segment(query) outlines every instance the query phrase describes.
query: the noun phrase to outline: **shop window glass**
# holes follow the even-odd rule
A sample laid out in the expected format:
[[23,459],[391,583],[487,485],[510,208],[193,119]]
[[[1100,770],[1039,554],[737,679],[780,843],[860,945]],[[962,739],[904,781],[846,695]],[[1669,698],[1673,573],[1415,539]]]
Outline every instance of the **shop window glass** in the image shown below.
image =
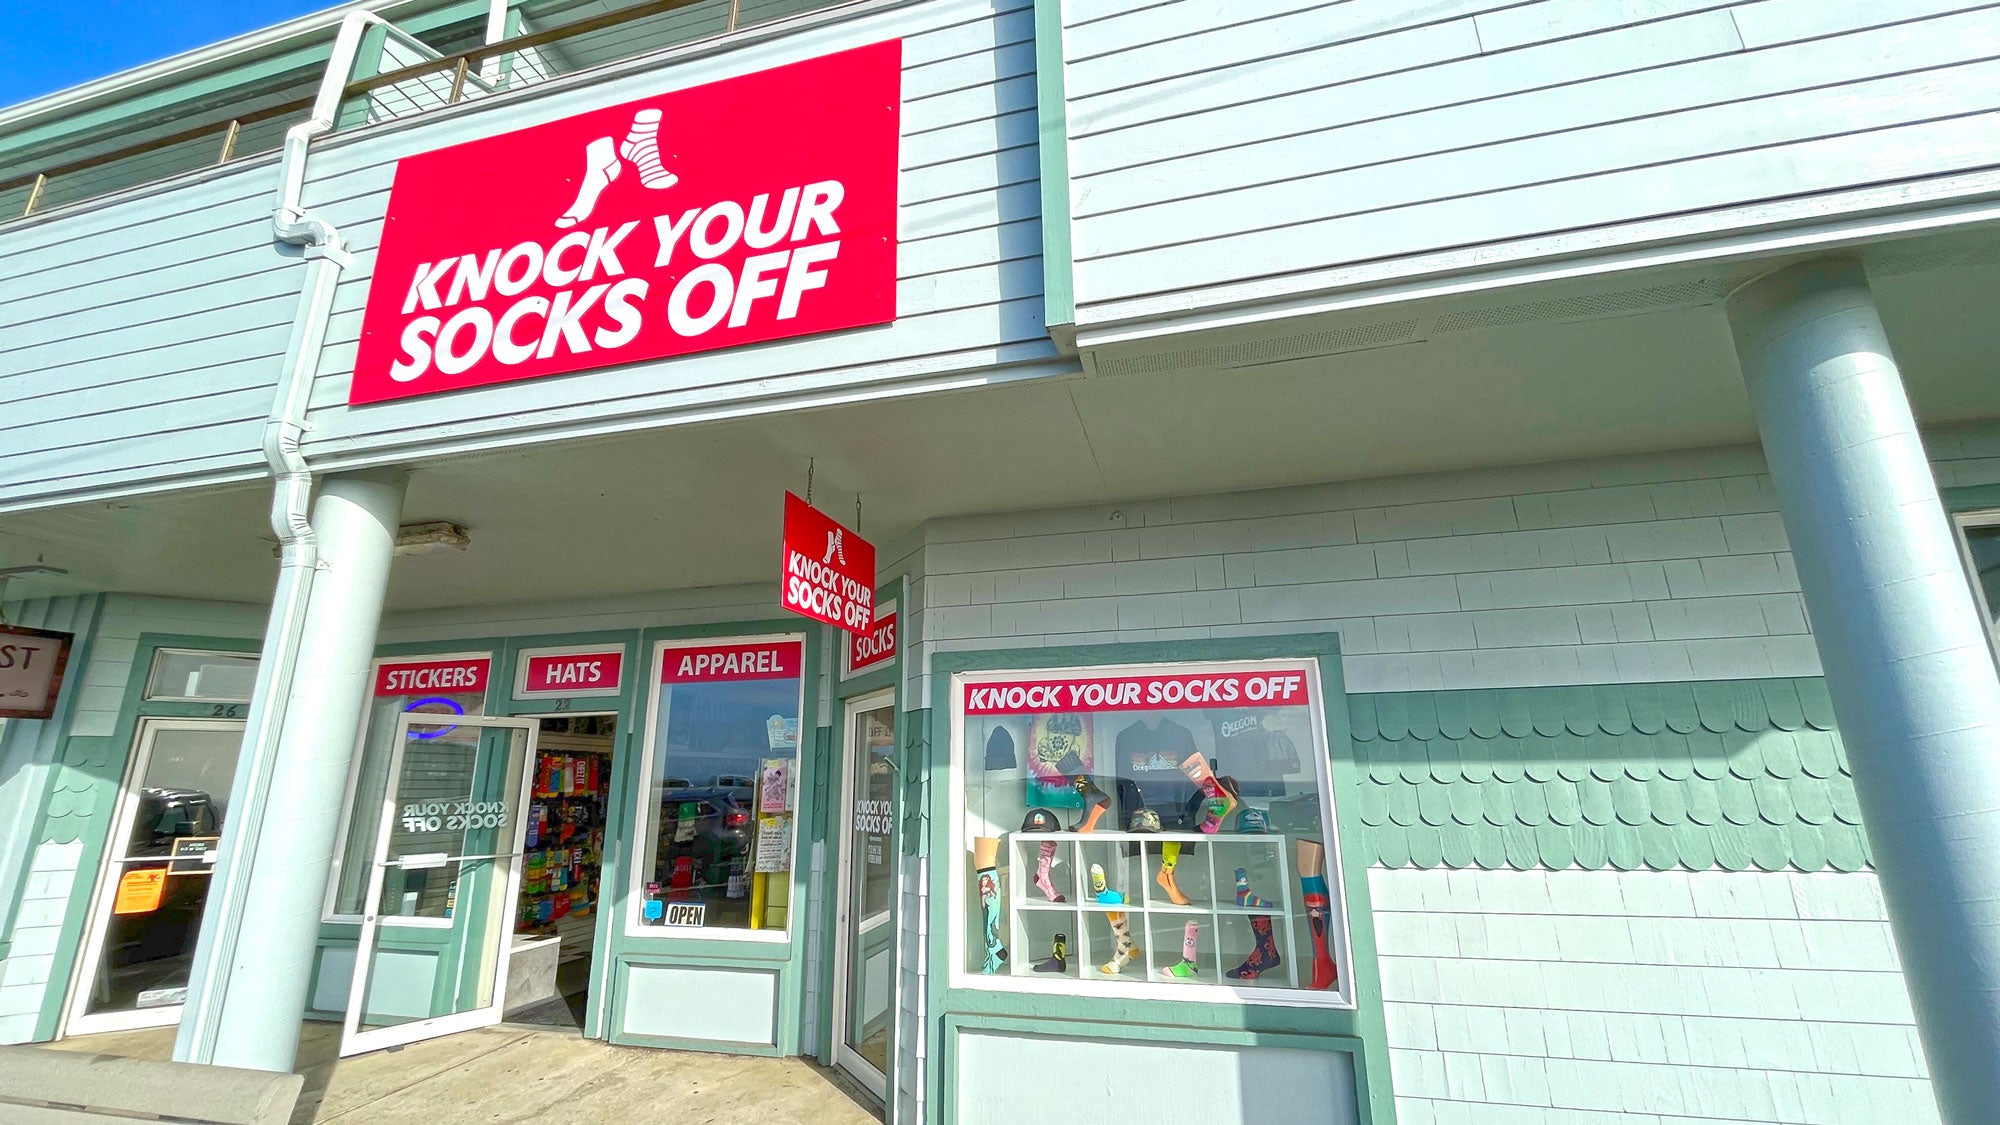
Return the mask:
[[[375,850],[393,743],[399,718],[404,713],[484,715],[490,654],[403,658],[377,662],[348,810],[348,821],[333,887],[332,914],[359,915]],[[428,772],[444,780],[456,776],[451,760],[477,741],[477,730],[467,729],[462,738],[454,728],[442,728],[434,736],[405,751],[404,774]],[[453,791],[424,795],[429,799],[447,800],[465,797],[462,783]],[[405,797],[414,797],[420,792],[405,785]],[[392,854],[401,854],[397,841],[392,841]]]
[[964,778],[959,828],[964,939],[961,966],[973,985],[1070,991],[1127,991],[1224,999],[1276,994],[1344,1000],[1346,943],[1316,664],[1285,661],[956,676],[954,760]]
[[2000,629],[2000,512],[1987,512],[1961,518],[1960,529],[1966,553],[1966,560],[1987,629],[1992,633]]
[[662,643],[657,651],[646,763],[647,783],[642,790],[634,923],[644,933],[677,933],[725,930],[787,931],[792,897],[804,648],[801,636]]
[[258,668],[258,657],[252,654],[189,650],[161,649],[154,655],[144,697],[149,701],[249,702]]

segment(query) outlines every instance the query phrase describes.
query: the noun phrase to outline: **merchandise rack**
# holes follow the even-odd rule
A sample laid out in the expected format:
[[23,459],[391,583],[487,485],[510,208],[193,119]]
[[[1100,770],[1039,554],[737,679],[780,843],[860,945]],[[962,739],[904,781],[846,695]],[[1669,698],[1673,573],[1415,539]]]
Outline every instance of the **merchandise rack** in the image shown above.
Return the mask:
[[[1013,832],[1005,837],[1009,941],[1008,975],[1035,976],[1032,966],[1046,954],[1047,935],[1036,935],[1033,949],[1025,926],[1029,916],[1067,916],[1059,930],[1069,936],[1069,970],[1055,979],[1144,980],[1167,987],[1195,983],[1274,988],[1281,973],[1285,987],[1299,988],[1299,965],[1291,884],[1289,836],[1279,833],[1250,834],[1182,832],[1142,833],[1101,831],[1093,832]],[[1256,916],[1269,916],[1282,963],[1279,969],[1254,981],[1232,981],[1223,973],[1236,965],[1221,943],[1224,918],[1243,920]],[[1087,916],[1124,913],[1143,958],[1143,973],[1136,972],[1138,960],[1121,975],[1102,974],[1097,966],[1111,958],[1113,946],[1107,923],[1098,948],[1093,948]],[[1153,921],[1165,921],[1175,928],[1189,920],[1206,924],[1196,980],[1182,981],[1164,977],[1160,970],[1180,960],[1178,935],[1167,949],[1154,939]],[[1184,845],[1176,872],[1191,871],[1197,863],[1207,876],[1205,894],[1198,896],[1181,887],[1191,905],[1175,906],[1155,881],[1162,858],[1159,845],[1171,841]],[[1235,904],[1234,869],[1254,852],[1263,858],[1260,868],[1275,866],[1277,883],[1264,888],[1269,907],[1240,907]],[[1032,882],[1045,841],[1058,844],[1052,881],[1069,901],[1049,902]],[[1088,892],[1088,867],[1093,861],[1105,865],[1108,887],[1127,895],[1122,905],[1099,904]]]

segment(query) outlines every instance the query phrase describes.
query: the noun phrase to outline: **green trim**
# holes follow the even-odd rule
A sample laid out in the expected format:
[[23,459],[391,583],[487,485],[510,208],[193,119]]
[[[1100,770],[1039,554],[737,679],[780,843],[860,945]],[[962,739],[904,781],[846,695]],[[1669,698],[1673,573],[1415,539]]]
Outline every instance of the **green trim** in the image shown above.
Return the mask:
[[1871,862],[1860,810],[1824,680],[1810,678],[1394,693],[1350,696],[1348,711],[1356,755],[1364,773],[1348,804],[1367,828],[1368,860],[1385,868],[1747,870],[1859,871]]
[[[981,1020],[1061,1021],[1060,1032],[1119,1039],[1172,1037],[1177,1042],[1241,1043],[1243,1035],[1302,1037],[1326,1048],[1354,1053],[1358,1119],[1366,1125],[1389,1125],[1395,1121],[1381,985],[1378,972],[1364,825],[1347,807],[1363,777],[1349,733],[1338,635],[1317,634],[939,653],[932,657],[930,772],[951,779],[949,715],[953,674],[962,672],[1283,658],[1316,660],[1320,670],[1346,926],[1352,954],[1353,1009],[1253,1003],[1231,1004],[1165,999],[1126,1000],[1080,994],[1028,995],[950,986],[952,966],[962,953],[948,947],[949,926],[935,925],[929,939],[929,1044],[932,1063],[925,1078],[931,1121],[954,1123],[957,1073],[947,1054],[954,1049],[949,1027]],[[949,855],[949,792],[940,784],[928,787],[932,854]],[[941,863],[932,866],[928,890],[934,917],[942,917],[953,872]]]
[[[64,739],[61,763],[32,837],[37,843],[80,841],[81,848],[34,1034],[35,1042],[52,1040],[62,1022],[91,907],[100,887],[111,817],[129,770],[138,727],[144,718],[209,718],[241,721],[243,715],[215,715],[213,704],[146,703],[144,695],[155,652],[163,648],[257,653],[261,639],[142,633],[137,641],[114,732],[108,736],[71,736]],[[79,685],[89,669],[89,650],[76,659]],[[102,628],[102,605],[90,631],[93,641]]]
[[1075,302],[1065,77],[1066,62],[1063,41],[1063,0],[1034,0],[1039,145],[1038,149],[1041,217],[1044,315],[1045,325],[1064,350],[1074,352]]
[[2000,509],[2000,485],[1979,485],[1946,488],[1940,489],[1940,496],[1947,511],[1955,514],[1990,509]]

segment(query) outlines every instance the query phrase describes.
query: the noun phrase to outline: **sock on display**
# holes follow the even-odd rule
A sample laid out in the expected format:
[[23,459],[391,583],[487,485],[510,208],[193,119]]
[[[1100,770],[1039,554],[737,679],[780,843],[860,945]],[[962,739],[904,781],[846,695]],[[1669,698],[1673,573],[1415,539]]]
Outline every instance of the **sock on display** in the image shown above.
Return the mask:
[[618,150],[620,154],[634,165],[644,186],[657,190],[672,187],[679,177],[664,168],[658,148],[657,137],[662,115],[659,109],[642,109],[637,112],[625,140]]
[[985,922],[986,940],[985,956],[982,973],[988,975],[998,973],[1008,958],[1008,953],[1000,937],[1000,913],[997,871],[992,868],[983,868],[976,873],[980,899]]
[[1200,826],[1200,831],[1205,834],[1215,834],[1219,832],[1222,823],[1230,808],[1230,803],[1224,798],[1209,798],[1204,805],[1204,819]]
[[1191,921],[1185,924],[1182,957],[1179,962],[1162,968],[1161,972],[1164,977],[1180,980],[1192,980],[1198,978],[1198,942],[1199,924]]
[[1108,913],[1107,918],[1114,935],[1114,951],[1111,961],[1100,966],[1100,972],[1106,975],[1116,975],[1122,972],[1129,962],[1140,955],[1140,950],[1131,936],[1127,913]]
[[1313,972],[1310,987],[1316,990],[1330,989],[1337,981],[1337,969],[1330,955],[1328,943],[1328,927],[1330,915],[1330,902],[1327,883],[1322,875],[1301,876],[1303,898],[1313,944]]
[[1073,831],[1080,833],[1093,833],[1097,825],[1111,805],[1111,798],[1095,785],[1087,775],[1077,775],[1073,784],[1083,799],[1085,810]]
[[1235,869],[1236,899],[1238,907],[1275,909],[1275,904],[1261,898],[1250,891],[1247,869],[1240,867]]
[[1065,896],[1057,891],[1051,877],[1058,845],[1052,841],[1043,841],[1040,846],[1039,860],[1033,882],[1049,901],[1055,903],[1063,903],[1067,901]]
[[1067,940],[1065,934],[1059,933],[1054,936],[1052,956],[1034,965],[1032,970],[1038,973],[1064,973],[1068,972],[1067,959]]
[[1181,842],[1170,841],[1161,843],[1161,866],[1155,880],[1164,891],[1173,905],[1180,906],[1190,905],[1190,901],[1180,890],[1177,885],[1175,871],[1182,848]]
[[1252,952],[1239,966],[1226,972],[1228,978],[1238,980],[1256,980],[1263,973],[1272,971],[1283,962],[1275,944],[1272,924],[1270,916],[1258,915],[1250,918],[1255,944]]

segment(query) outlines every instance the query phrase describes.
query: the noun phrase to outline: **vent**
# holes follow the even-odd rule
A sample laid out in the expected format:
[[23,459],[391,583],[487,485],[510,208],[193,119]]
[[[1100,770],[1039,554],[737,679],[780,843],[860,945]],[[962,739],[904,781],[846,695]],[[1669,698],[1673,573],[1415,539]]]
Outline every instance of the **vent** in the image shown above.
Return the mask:
[[1363,324],[1339,329],[1168,352],[1102,359],[1096,363],[1096,373],[1107,376],[1160,373],[1169,371],[1251,366],[1408,343],[1418,339],[1419,320]]

